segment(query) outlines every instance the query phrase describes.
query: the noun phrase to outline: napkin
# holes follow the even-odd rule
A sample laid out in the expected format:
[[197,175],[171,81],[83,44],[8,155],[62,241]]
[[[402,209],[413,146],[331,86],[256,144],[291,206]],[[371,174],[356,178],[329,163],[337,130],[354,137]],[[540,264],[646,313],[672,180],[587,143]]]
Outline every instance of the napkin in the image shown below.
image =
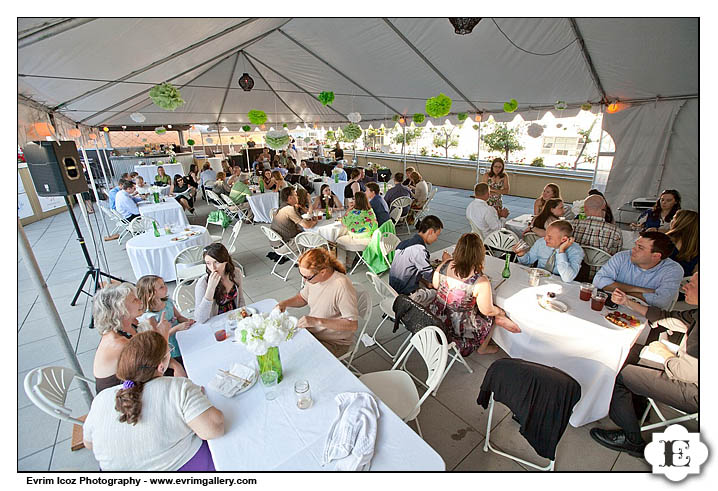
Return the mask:
[[255,370],[244,365],[234,363],[229,371],[230,375],[220,370],[216,373],[214,378],[208,383],[210,388],[220,393],[227,398],[231,398],[251,384],[256,376]]
[[335,470],[344,471],[368,471],[370,467],[375,445],[377,429],[377,421],[380,415],[376,401],[370,393],[354,393],[347,392],[336,395],[335,400],[338,405],[339,412],[337,417],[330,428],[325,446],[322,466],[336,459]]

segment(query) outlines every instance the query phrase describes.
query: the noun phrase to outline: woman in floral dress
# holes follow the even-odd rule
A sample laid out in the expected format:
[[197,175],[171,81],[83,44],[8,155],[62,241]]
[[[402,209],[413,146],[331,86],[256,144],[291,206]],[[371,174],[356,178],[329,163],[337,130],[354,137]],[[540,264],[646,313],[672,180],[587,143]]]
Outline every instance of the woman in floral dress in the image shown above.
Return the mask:
[[499,211],[503,209],[502,198],[502,194],[508,194],[510,189],[509,182],[509,178],[504,169],[505,167],[504,161],[500,158],[495,158],[492,162],[491,169],[483,177],[483,182],[486,182],[489,186],[490,193],[487,204],[494,207]]
[[436,298],[429,306],[429,310],[443,321],[442,327],[449,342],[455,341],[463,357],[467,356],[476,350],[480,354],[496,353],[498,347],[489,345],[494,326],[498,325],[514,333],[521,332],[518,326],[508,318],[503,310],[493,304],[491,285],[489,279],[482,274],[485,255],[485,247],[477,234],[467,233],[460,238],[454,251],[453,258],[440,264],[433,276],[433,285],[437,290]]

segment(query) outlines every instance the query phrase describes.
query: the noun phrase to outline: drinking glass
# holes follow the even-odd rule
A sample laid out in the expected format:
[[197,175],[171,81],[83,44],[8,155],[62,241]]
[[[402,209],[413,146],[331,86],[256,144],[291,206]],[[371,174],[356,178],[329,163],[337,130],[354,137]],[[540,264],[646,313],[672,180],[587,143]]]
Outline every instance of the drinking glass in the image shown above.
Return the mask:
[[265,399],[270,401],[276,399],[277,395],[277,383],[278,373],[272,370],[270,370],[265,372],[260,375],[261,382],[265,392]]
[[310,387],[308,380],[300,380],[294,383],[294,389],[297,399],[297,405],[299,409],[307,409],[312,405],[312,401]]
[[519,252],[523,250],[529,250],[531,246],[528,243],[521,239],[516,245],[516,251]]
[[214,333],[215,339],[219,342],[223,341],[227,338],[227,334],[225,329],[221,329],[219,330],[218,330]]
[[539,285],[540,283],[540,279],[542,275],[542,270],[538,268],[531,268],[529,271],[529,286],[534,287]]
[[607,294],[601,291],[597,290],[593,292],[591,299],[591,309],[596,311],[600,311],[603,309],[605,302],[607,298]]
[[591,300],[592,294],[594,289],[592,284],[590,283],[581,283],[580,288],[580,300],[584,301],[588,301]]

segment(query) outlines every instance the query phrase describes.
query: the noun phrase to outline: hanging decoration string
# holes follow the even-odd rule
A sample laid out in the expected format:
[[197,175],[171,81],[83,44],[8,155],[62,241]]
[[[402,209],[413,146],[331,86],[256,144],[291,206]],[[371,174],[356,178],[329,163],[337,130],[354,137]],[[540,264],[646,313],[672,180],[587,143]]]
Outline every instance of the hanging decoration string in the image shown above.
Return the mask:
[[577,39],[575,39],[562,48],[554,52],[550,53],[538,53],[527,50],[519,46],[511,40],[508,36],[499,26],[495,19],[491,18],[492,21],[497,28],[501,33],[513,46],[522,51],[528,54],[539,56],[552,56],[557,54],[566,49],[577,41]]

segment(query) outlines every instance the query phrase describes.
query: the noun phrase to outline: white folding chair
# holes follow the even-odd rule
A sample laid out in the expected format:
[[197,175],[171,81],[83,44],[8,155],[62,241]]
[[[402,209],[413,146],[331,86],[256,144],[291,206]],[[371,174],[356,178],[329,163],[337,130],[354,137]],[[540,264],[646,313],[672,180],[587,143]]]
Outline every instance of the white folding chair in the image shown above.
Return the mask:
[[123,239],[127,236],[132,235],[129,229],[130,222],[125,218],[116,210],[109,210],[117,219],[118,223],[122,225],[122,231],[120,232],[120,236],[118,240],[118,245],[121,245]]
[[[224,224],[223,220],[219,219],[212,220],[208,214],[205,226],[210,234],[210,236],[213,242],[221,242],[223,239],[225,230],[224,228]],[[220,226],[221,232],[219,235],[211,233],[209,230],[209,225]]]
[[[239,234],[241,230],[243,224],[242,220],[238,220],[233,227],[232,232],[228,241],[227,246],[228,251],[230,256],[233,256],[237,251],[236,242]],[[244,269],[240,262],[233,258],[233,260],[240,269],[243,277],[246,277]]]
[[177,284],[183,280],[198,278],[206,273],[206,268],[203,257],[203,246],[193,246],[180,251],[175,257],[174,262],[174,266]]
[[216,182],[216,180],[207,180],[202,183],[201,186],[203,192],[203,196],[206,202],[209,204],[209,200],[207,192],[212,190]]
[[472,233],[476,234],[480,237],[483,242],[484,240],[484,236],[482,231],[471,219],[467,217],[467,221],[469,222],[471,229]]
[[424,203],[419,211],[415,215],[415,223],[418,223],[421,218],[426,215],[430,208],[430,204],[434,197],[438,189],[433,189],[429,192],[427,200]]
[[612,256],[607,252],[598,248],[590,246],[585,246],[581,246],[584,251],[584,261],[588,266],[592,266],[598,268],[604,265]]
[[[655,401],[651,398],[647,398],[649,403],[640,421],[641,429],[642,432],[661,427],[692,420],[697,421],[699,420],[699,413],[697,412],[690,414],[669,406],[673,410],[680,414],[680,416],[672,419],[667,419],[659,409]],[[643,426],[652,408],[660,418],[660,422]]]
[[270,211],[270,218],[273,222],[274,218],[278,212],[279,209],[277,208],[272,208]]
[[504,258],[506,254],[513,252],[512,249],[519,241],[518,237],[512,232],[505,229],[501,229],[490,234],[484,239],[484,244],[487,248],[487,250],[492,256]]
[[388,232],[384,232],[380,240],[380,248],[381,252],[386,264],[390,269],[391,265],[391,261],[388,259],[388,255],[395,250],[398,245],[401,241],[395,234]]
[[67,395],[71,384],[74,379],[79,379],[94,385],[94,380],[78,374],[70,368],[57,366],[48,366],[32,369],[24,378],[24,390],[32,403],[45,413],[61,420],[82,426],[85,422],[71,416],[72,412],[66,405]]
[[172,296],[173,303],[180,312],[182,316],[189,318],[194,318],[195,298],[195,286],[197,278],[179,280],[174,290]]
[[210,204],[211,204],[216,207],[216,208],[221,210],[225,210],[226,206],[222,200],[214,191],[207,189],[206,192]]
[[120,232],[126,228],[126,227],[118,218],[116,214],[112,212],[109,208],[101,204],[100,206],[99,206],[101,210],[107,217],[114,226],[114,229],[108,235],[114,235]]
[[150,217],[140,216],[135,218],[129,223],[128,228],[130,232],[133,236],[139,235],[153,228],[153,223],[159,225],[156,220]]
[[[421,405],[438,387],[441,382],[448,358],[448,345],[445,334],[438,327],[428,326],[412,336],[409,345],[396,361],[391,370],[364,374],[359,379],[363,383],[405,422],[415,420],[419,435],[423,438],[418,419]],[[417,389],[412,379],[406,371],[398,369],[399,365],[405,366],[407,358],[413,350],[417,350],[424,360],[427,366],[426,391],[420,398]]]
[[361,342],[372,314],[372,299],[370,294],[365,287],[357,283],[352,282],[356,292],[357,300],[357,305],[359,317],[359,322],[362,322],[362,326],[358,333],[357,339],[353,349],[340,357],[339,360],[345,362],[346,366],[360,376],[362,374],[356,368],[352,366],[352,362],[359,348],[359,343]]
[[[410,232],[409,225],[406,220],[408,213],[404,214],[403,209],[410,206],[412,202],[411,198],[407,196],[402,196],[392,201],[390,205],[390,209],[399,208],[400,212],[400,217],[395,223],[395,227],[398,231],[399,224],[403,222],[407,229],[407,234],[411,233]],[[391,211],[390,214],[391,217]]]
[[390,218],[396,227],[397,222],[398,222],[401,217],[402,209],[400,208],[392,208],[389,214]]
[[326,247],[327,250],[330,251],[329,241],[316,232],[306,231],[308,232],[303,232],[297,235],[294,240],[300,254],[310,249],[317,248]]
[[[227,212],[234,218],[241,220],[248,220],[248,217],[246,213],[241,207],[240,205],[235,204],[229,196],[225,194],[221,194],[220,197],[225,203]],[[249,204],[245,200],[244,204],[245,203]]]
[[[363,256],[363,249],[358,251],[353,251],[358,259],[356,263],[352,269],[349,273],[349,275],[353,274],[356,269],[363,263],[368,269],[368,270],[373,272],[375,270],[366,261]],[[377,228],[372,235],[382,233]]]
[[[298,261],[298,256],[297,251],[284,241],[280,235],[270,228],[265,226],[261,226],[262,231],[270,242],[273,251],[280,256],[270,273],[286,281],[294,266]],[[291,263],[284,277],[280,275],[275,271],[281,259],[286,256],[289,258]],[[281,246],[274,247],[271,242],[280,242]]]
[[379,306],[382,311],[382,319],[371,336],[371,338],[377,346],[389,356],[394,361],[404,347],[410,336],[404,341],[394,354],[390,353],[377,339],[377,335],[384,322],[388,319],[392,322],[394,314],[393,304],[398,294],[390,285],[373,272],[367,272],[366,275],[370,280],[380,300]]
[[527,232],[523,234],[523,239],[529,246],[533,246],[533,245],[539,238],[539,237],[536,233],[532,232]]

